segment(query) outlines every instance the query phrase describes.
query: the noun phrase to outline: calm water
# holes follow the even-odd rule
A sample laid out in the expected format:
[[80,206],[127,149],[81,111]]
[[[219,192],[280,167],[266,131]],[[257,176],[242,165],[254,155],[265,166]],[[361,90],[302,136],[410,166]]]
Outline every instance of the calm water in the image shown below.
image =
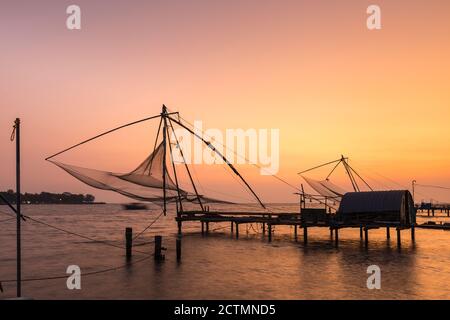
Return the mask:
[[[411,243],[409,231],[402,231],[402,249],[397,249],[395,232],[391,232],[391,241],[386,240],[385,229],[371,230],[369,248],[365,249],[359,238],[359,230],[340,230],[340,248],[335,248],[330,240],[329,230],[325,228],[314,228],[309,230],[309,242],[306,248],[300,240],[297,244],[293,237],[293,229],[289,227],[276,227],[274,241],[270,244],[262,238],[257,225],[247,231],[243,224],[240,228],[240,239],[236,240],[230,235],[229,224],[211,224],[210,230],[217,229],[205,237],[200,236],[198,224],[184,224],[182,263],[177,263],[175,256],[175,225],[173,213],[158,220],[139,240],[135,249],[147,253],[153,253],[152,237],[156,234],[164,235],[163,244],[167,248],[165,262],[155,263],[152,258],[140,261],[146,254],[134,253],[132,265],[110,272],[82,277],[82,290],[67,290],[65,279],[31,282],[24,283],[23,291],[26,296],[38,299],[66,298],[71,299],[313,299],[450,299],[450,231],[416,229],[416,243]],[[65,275],[67,265],[80,265],[83,274],[125,264],[124,250],[77,238],[29,221],[23,224],[23,278]],[[139,232],[153,220],[160,210],[136,211],[123,211],[120,205],[64,206],[43,205],[39,206],[24,206],[24,213],[40,220],[114,244],[123,245],[125,226],[133,227],[134,232]],[[0,214],[0,280],[15,279],[15,220],[3,221],[7,216]],[[382,290],[368,290],[366,286],[366,268],[373,264],[380,266],[382,274]],[[13,297],[15,293],[14,283],[3,283],[4,292],[0,294],[0,299]],[[298,206],[286,205],[283,209],[295,211]],[[0,205],[0,211],[7,212],[7,207]]]

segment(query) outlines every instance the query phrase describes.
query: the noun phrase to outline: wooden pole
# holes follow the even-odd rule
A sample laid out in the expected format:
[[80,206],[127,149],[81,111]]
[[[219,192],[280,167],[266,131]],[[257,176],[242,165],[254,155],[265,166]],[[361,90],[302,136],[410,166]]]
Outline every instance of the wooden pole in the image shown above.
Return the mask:
[[397,228],[397,244],[399,248],[401,245],[401,234],[400,230],[401,232],[400,228]]
[[298,228],[296,224],[294,227],[294,237],[296,242],[297,240],[297,235],[298,237],[297,228]]
[[272,240],[272,224],[268,224],[268,241],[271,242]]
[[181,259],[181,237],[182,236],[178,235],[176,241],[176,253],[177,261],[180,261]]
[[368,247],[368,228],[366,227],[364,228],[365,238],[365,247]]
[[164,255],[162,255],[162,249],[163,251],[162,242],[162,236],[158,235],[156,235],[155,238],[155,246],[154,259],[158,261],[164,259]]
[[390,239],[390,227],[387,227],[386,230],[386,235],[387,239]]
[[205,222],[201,221],[201,234],[204,235],[204,223]]
[[131,259],[132,255],[132,228],[128,227],[125,230],[126,251],[126,259],[129,260]]
[[363,228],[364,227],[360,226],[360,238],[363,239]]
[[209,222],[206,222],[206,234],[210,233],[209,232]]
[[234,224],[232,220],[230,224],[231,226],[231,234],[233,234],[234,230],[233,231],[234,227]]
[[308,241],[308,229],[305,225],[303,228],[304,232],[303,233],[304,240],[304,244],[306,245]]
[[239,225],[236,221],[236,238],[239,238]]
[[163,105],[162,110],[161,116],[163,117],[164,126],[163,127],[163,171],[162,175],[163,185],[163,201],[164,199],[163,206],[163,210],[165,216],[166,214],[166,175],[167,171],[166,158],[166,151],[167,153],[166,145],[167,123],[166,114],[167,116],[167,111],[165,105]]
[[15,127],[16,151],[16,212],[16,247],[17,245],[16,252],[16,263],[17,263],[16,267],[17,276],[16,280],[17,292],[17,297],[21,297],[22,293],[21,286],[21,273],[22,275],[21,266],[21,182],[20,145],[20,119],[16,117],[14,129]]
[[339,232],[338,234],[339,228],[335,228],[335,246],[338,246],[339,236]]
[[411,226],[411,240],[414,241],[415,241],[415,226],[413,223]]
[[262,225],[262,232],[264,236],[265,233],[266,225],[264,222]]

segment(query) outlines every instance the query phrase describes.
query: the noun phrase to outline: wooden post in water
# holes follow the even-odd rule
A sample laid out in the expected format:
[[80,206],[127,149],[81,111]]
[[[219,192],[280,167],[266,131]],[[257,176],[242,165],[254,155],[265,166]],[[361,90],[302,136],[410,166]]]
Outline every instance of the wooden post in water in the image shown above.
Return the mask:
[[294,237],[296,242],[298,238],[298,236],[297,227],[298,229],[297,225],[294,225]]
[[360,226],[360,239],[363,239],[363,228],[364,227]]
[[415,226],[413,223],[411,226],[411,239],[414,243],[415,239]]
[[332,240],[333,236],[333,228],[331,227],[329,228],[330,232],[330,237]]
[[366,227],[364,227],[365,239],[365,247],[368,247],[368,228]]
[[338,246],[339,236],[339,232],[338,234],[339,228],[335,228],[335,246]]
[[386,227],[386,235],[387,239],[390,239],[390,227],[388,227],[390,226]]
[[308,241],[308,229],[305,225],[303,228],[304,233],[303,231],[304,244],[306,245]]
[[231,234],[235,233],[234,232],[233,228],[234,230],[234,224],[232,220],[230,224],[231,226]]
[[177,261],[181,261],[181,235],[177,235],[176,244],[176,253]]
[[239,238],[239,225],[237,221],[236,224],[236,238]]
[[401,247],[401,229],[397,227],[397,243],[398,247]]
[[272,224],[269,223],[268,226],[268,241],[271,242],[272,240]]
[[209,232],[209,222],[206,222],[206,234],[210,233]]
[[204,235],[204,223],[205,222],[201,221],[201,234]]
[[131,259],[132,255],[132,228],[128,227],[125,230],[126,251],[126,259],[129,260]]
[[265,235],[265,231],[266,225],[265,223],[262,223],[262,229],[263,237]]
[[158,261],[163,260],[164,260],[165,257],[164,256],[162,253],[163,248],[162,245],[162,236],[158,235],[156,235],[155,238],[155,246],[154,259]]
[[178,221],[177,223],[178,227],[178,235],[181,235],[182,233],[182,221]]

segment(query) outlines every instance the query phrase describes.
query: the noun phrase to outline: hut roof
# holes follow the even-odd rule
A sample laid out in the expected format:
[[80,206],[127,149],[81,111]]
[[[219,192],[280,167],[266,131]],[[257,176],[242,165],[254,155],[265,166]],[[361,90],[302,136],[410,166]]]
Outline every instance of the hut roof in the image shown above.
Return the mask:
[[403,200],[409,191],[405,190],[394,190],[390,191],[382,191],[360,192],[350,192],[345,194],[342,199],[338,212],[343,214],[350,213],[360,213],[391,212],[400,212],[402,207]]

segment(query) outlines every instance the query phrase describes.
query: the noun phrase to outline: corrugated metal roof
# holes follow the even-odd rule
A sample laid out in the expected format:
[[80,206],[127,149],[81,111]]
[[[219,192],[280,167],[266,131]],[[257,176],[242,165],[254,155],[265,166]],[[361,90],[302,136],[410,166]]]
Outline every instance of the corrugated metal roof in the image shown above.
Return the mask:
[[391,191],[382,191],[360,192],[350,192],[345,194],[342,199],[338,212],[343,214],[354,213],[365,213],[388,212],[400,212],[401,210],[402,202],[406,192],[410,192],[405,190],[393,190]]

